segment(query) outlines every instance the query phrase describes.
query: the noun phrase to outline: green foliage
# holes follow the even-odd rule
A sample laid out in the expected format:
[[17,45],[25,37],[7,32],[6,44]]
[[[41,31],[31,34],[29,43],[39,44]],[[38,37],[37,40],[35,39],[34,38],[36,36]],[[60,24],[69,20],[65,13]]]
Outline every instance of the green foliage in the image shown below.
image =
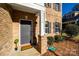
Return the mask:
[[48,40],[48,44],[50,45],[55,41],[53,37],[52,36],[48,36],[47,38]]
[[66,40],[65,39],[65,37],[63,36],[62,35],[60,41]]
[[54,38],[56,42],[62,41],[66,38],[64,36],[56,35],[55,34]]
[[61,37],[62,36],[56,35],[55,34],[54,38],[56,42],[60,41]]
[[79,34],[79,26],[74,24],[68,24],[67,26],[66,24],[65,32],[70,36],[75,36]]
[[19,39],[15,39],[14,43],[17,44],[19,41]]
[[67,36],[67,34],[66,33],[62,33],[62,36]]
[[79,40],[79,35],[75,36],[74,35],[73,40]]
[[64,36],[56,35],[54,37],[50,36],[47,37],[48,41],[48,44],[51,45],[54,43],[52,42],[56,42],[63,41],[65,39]]

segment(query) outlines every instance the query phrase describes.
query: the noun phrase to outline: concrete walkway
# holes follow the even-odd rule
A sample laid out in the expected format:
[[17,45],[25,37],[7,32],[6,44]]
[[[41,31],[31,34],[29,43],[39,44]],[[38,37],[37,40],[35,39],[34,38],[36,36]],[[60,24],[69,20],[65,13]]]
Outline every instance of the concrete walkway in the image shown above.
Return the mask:
[[35,48],[31,48],[23,51],[19,51],[21,52],[16,53],[16,56],[40,56],[40,54]]

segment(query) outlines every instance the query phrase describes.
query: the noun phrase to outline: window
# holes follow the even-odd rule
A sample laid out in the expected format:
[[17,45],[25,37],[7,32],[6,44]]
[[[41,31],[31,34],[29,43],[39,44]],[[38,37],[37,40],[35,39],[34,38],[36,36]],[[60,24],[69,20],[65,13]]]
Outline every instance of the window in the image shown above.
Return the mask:
[[45,7],[50,8],[51,8],[51,3],[45,3]]
[[60,23],[56,22],[53,23],[54,27],[53,25],[54,29],[54,33],[60,32]]
[[51,23],[47,21],[46,20],[45,27],[45,33],[51,33]]
[[54,3],[53,6],[54,4],[53,8],[57,11],[61,11],[61,5],[58,3]]

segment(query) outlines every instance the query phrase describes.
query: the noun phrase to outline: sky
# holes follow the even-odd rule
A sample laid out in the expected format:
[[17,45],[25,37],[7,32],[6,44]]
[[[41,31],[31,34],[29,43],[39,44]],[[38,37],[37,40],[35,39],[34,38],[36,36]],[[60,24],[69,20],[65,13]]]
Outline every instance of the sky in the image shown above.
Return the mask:
[[63,15],[69,12],[69,10],[70,12],[72,8],[77,4],[79,3],[63,3],[62,6],[62,15]]

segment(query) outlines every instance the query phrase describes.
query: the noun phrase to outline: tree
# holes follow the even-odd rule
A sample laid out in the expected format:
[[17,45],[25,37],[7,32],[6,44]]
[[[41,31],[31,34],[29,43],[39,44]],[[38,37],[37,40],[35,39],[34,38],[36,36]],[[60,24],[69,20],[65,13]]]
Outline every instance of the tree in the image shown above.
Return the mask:
[[79,26],[75,24],[68,24],[67,26],[66,24],[65,32],[70,36],[75,36],[79,34]]

